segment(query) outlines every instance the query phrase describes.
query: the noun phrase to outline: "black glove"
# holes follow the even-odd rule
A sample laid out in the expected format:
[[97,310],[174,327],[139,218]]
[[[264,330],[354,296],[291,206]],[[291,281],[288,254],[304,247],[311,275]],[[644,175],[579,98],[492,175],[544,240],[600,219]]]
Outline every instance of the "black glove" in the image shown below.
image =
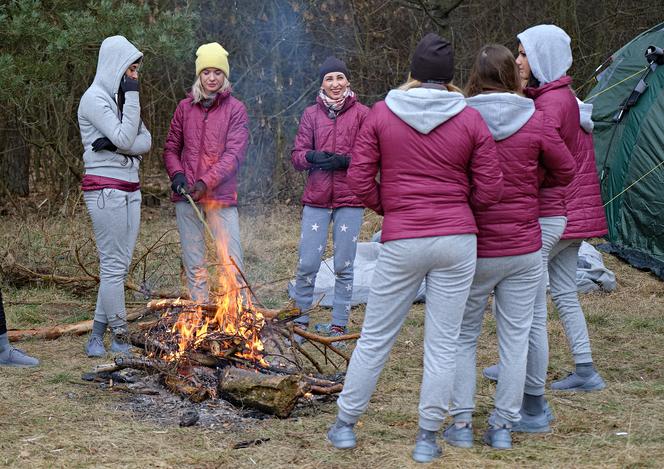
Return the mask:
[[136,80],[126,75],[124,75],[120,83],[120,89],[124,92],[135,91],[139,92],[139,84],[138,80]]
[[182,195],[181,194],[184,190],[185,192],[186,182],[185,174],[180,172],[175,174],[172,180],[171,188],[174,193],[178,195]]
[[190,193],[191,198],[195,201],[199,201],[204,195],[207,189],[206,185],[202,180],[198,180],[195,184],[193,188]]
[[95,153],[102,150],[108,150],[114,152],[118,149],[107,137],[102,137],[95,140],[92,144],[92,148]]
[[306,160],[316,168],[325,169],[330,169],[323,166],[330,166],[333,159],[333,154],[329,152],[317,151],[309,151],[306,155]]
[[350,162],[351,158],[345,155],[335,154],[334,153],[334,158],[332,162],[332,170],[345,169],[349,167]]

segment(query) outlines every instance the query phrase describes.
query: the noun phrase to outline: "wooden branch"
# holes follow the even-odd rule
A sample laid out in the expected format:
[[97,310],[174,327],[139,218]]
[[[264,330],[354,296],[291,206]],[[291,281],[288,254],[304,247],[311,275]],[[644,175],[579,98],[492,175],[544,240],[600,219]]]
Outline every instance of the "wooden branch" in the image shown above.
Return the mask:
[[[216,313],[219,305],[213,304],[201,304],[187,299],[177,298],[163,298],[165,299],[152,300],[147,303],[147,308],[153,311],[161,311],[170,308],[189,308],[193,309],[198,308],[205,312],[212,313]],[[299,315],[299,310],[290,309],[278,310],[262,308],[254,306],[253,309],[262,314],[265,319],[276,319],[291,316],[294,311],[297,311]]]
[[[84,335],[92,330],[93,320],[87,320],[75,324],[67,325],[60,325],[35,329],[19,330],[12,329],[8,331],[9,339],[11,343],[29,338],[52,340],[67,334],[76,335]],[[140,308],[128,314],[127,315],[127,321],[133,321],[149,313],[148,308]]]

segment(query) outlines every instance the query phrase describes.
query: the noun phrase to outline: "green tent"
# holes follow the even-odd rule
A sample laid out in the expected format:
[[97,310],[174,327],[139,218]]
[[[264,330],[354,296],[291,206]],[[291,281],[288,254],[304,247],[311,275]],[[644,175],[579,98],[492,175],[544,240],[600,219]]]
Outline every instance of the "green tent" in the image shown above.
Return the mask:
[[[610,242],[604,249],[617,255],[637,267],[651,270],[660,277],[664,279],[664,57],[660,57],[657,50],[649,49],[650,45],[664,49],[664,22],[638,36],[612,55],[610,65],[597,76],[598,84],[589,92],[585,102],[593,104],[594,138],[597,164],[609,230],[608,238]],[[639,95],[637,86],[641,80],[648,85]],[[627,109],[623,109],[629,97],[637,98],[635,102],[630,102]],[[655,53],[646,57],[646,50]]]

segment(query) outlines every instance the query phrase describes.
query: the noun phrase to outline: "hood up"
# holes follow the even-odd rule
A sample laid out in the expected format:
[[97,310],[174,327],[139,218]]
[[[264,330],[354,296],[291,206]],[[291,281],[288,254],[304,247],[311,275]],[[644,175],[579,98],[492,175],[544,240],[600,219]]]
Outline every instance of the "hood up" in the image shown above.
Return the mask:
[[123,36],[113,36],[105,39],[102,43],[100,48],[96,73],[94,82],[103,89],[112,97],[117,93],[122,77],[131,64],[135,62],[144,55]]
[[499,141],[507,138],[519,131],[528,121],[535,112],[535,106],[532,100],[513,93],[501,92],[499,93],[486,93],[474,96],[466,99],[467,104],[471,107],[479,111],[492,134],[494,140]]
[[532,73],[542,85],[556,80],[564,76],[572,64],[571,40],[565,31],[554,25],[539,25],[530,28],[517,35],[525,51]]
[[592,115],[593,105],[589,103],[585,103],[577,98],[577,102],[579,106],[580,116],[580,122],[581,126],[586,133],[591,133],[594,127],[594,123],[591,118]]
[[462,94],[439,89],[421,87],[423,88],[414,88],[407,91],[399,90],[391,90],[386,97],[385,102],[388,108],[402,120],[420,133],[427,134],[440,125],[461,112],[467,106]]

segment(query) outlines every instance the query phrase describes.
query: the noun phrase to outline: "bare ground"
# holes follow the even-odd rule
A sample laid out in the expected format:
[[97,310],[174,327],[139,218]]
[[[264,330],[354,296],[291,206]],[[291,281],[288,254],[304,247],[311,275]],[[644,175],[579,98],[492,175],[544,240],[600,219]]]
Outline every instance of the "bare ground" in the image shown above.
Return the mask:
[[[231,409],[217,424],[180,428],[171,421],[136,411],[135,396],[100,389],[80,381],[81,373],[106,360],[90,360],[83,355],[84,337],[66,337],[53,341],[26,341],[20,346],[43,360],[38,369],[0,369],[0,465],[15,467],[383,467],[413,467],[409,455],[417,425],[417,403],[421,372],[423,306],[414,304],[366,414],[358,425],[359,447],[345,452],[335,450],[324,440],[324,432],[335,416],[334,402],[315,402],[299,408],[291,419],[249,419]],[[515,435],[515,450],[500,452],[482,446],[480,439],[492,401],[494,386],[479,377],[475,448],[468,451],[446,446],[444,456],[435,466],[472,467],[659,467],[664,466],[664,284],[649,274],[636,270],[605,254],[605,262],[617,275],[619,286],[614,293],[582,295],[582,305],[587,316],[595,362],[609,386],[603,392],[586,394],[548,393],[556,418],[552,434],[541,436]],[[299,233],[299,207],[280,207],[241,215],[247,272],[261,299],[271,307],[286,303],[285,285],[296,264]],[[0,255],[11,251],[18,260],[65,274],[76,272],[73,248],[92,236],[89,221],[81,206],[64,208],[65,216],[45,216],[35,213],[27,220],[4,218],[0,234]],[[5,282],[3,289],[10,328],[25,328],[80,320],[92,317],[95,290],[84,291],[48,286],[11,286]],[[177,287],[179,278],[177,234],[171,231],[134,272],[132,277],[154,287]],[[135,259],[165,231],[175,226],[172,208],[143,210],[142,228]],[[563,377],[573,366],[561,324],[553,311],[550,323],[551,357],[549,379]],[[490,365],[496,358],[495,322],[488,316],[480,342],[479,367]],[[94,245],[89,243],[81,250],[83,262],[96,269]],[[362,238],[367,239],[381,221],[374,215],[367,215]],[[352,330],[360,329],[363,312],[362,307],[353,310]],[[270,439],[259,446],[233,449],[236,444],[259,439]],[[142,298],[128,294],[128,301],[145,302]],[[322,310],[314,319],[325,320],[328,313]]]

